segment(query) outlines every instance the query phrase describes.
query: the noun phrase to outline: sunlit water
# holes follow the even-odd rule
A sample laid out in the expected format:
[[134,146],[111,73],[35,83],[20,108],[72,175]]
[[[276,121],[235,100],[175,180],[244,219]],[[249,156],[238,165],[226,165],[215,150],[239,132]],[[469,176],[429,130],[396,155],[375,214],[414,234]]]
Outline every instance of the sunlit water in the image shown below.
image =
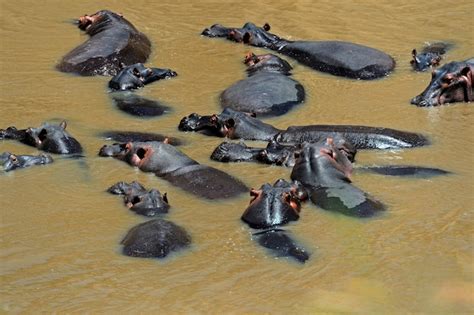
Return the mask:
[[[68,120],[68,130],[84,145],[85,157],[79,160],[56,157],[53,164],[0,174],[1,209],[1,308],[6,313],[140,312],[145,313],[353,313],[473,313],[473,211],[474,111],[471,103],[433,108],[418,108],[409,104],[409,99],[425,89],[431,75],[411,72],[409,65],[412,48],[421,48],[426,41],[447,41],[454,44],[443,62],[466,59],[473,56],[472,1],[414,1],[267,1],[225,2],[213,1],[0,1],[0,128],[37,126],[44,121]],[[355,81],[319,73],[288,59],[294,68],[292,76],[306,88],[307,101],[286,115],[266,120],[279,127],[320,123],[382,126],[424,133],[432,139],[432,146],[412,150],[360,152],[356,165],[407,164],[442,168],[454,174],[430,179],[397,178],[354,172],[354,184],[384,202],[389,210],[375,219],[360,220],[324,211],[309,203],[303,206],[300,220],[286,227],[313,254],[305,265],[269,255],[251,239],[251,230],[238,219],[250,201],[248,195],[225,201],[208,201],[192,196],[151,174],[145,174],[121,162],[96,156],[99,149],[106,141],[97,135],[105,130],[129,130],[154,132],[182,138],[186,143],[181,149],[197,161],[222,169],[254,187],[289,176],[291,169],[251,164],[221,164],[208,158],[221,139],[176,130],[180,118],[193,112],[202,114],[219,113],[218,94],[245,75],[242,60],[248,51],[262,54],[265,50],[200,36],[201,30],[215,23],[239,27],[249,20],[257,24],[271,23],[273,32],[288,39],[336,39],[360,43],[383,50],[396,58],[397,68],[388,78],[367,82]],[[80,77],[57,72],[54,67],[61,57],[87,38],[71,23],[71,19],[106,8],[121,13],[154,43],[149,65],[176,70],[178,77],[149,85],[137,94],[166,103],[173,111],[161,117],[146,120],[132,117],[114,108],[106,87],[109,77]],[[190,249],[163,261],[123,257],[119,242],[131,227],[145,220],[124,208],[121,198],[104,192],[111,184],[135,180],[168,193],[172,207],[167,218],[186,228],[194,240]],[[36,149],[10,141],[2,141],[0,151],[37,155]]]

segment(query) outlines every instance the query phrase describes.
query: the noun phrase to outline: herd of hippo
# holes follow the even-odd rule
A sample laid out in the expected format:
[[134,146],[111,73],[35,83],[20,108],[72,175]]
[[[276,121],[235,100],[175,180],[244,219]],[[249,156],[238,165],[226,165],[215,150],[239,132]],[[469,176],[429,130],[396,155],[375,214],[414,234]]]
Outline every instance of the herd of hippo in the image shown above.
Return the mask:
[[[193,113],[181,119],[178,126],[178,130],[231,139],[240,139],[238,143],[226,140],[212,152],[211,159],[223,162],[251,162],[277,165],[292,168],[290,180],[278,179],[273,185],[266,183],[259,189],[249,189],[242,181],[218,169],[200,163],[178,150],[181,140],[139,132],[106,132],[102,135],[117,142],[100,148],[99,156],[117,158],[145,172],[149,172],[198,197],[209,199],[232,198],[250,191],[251,201],[240,218],[253,230],[252,238],[276,256],[287,256],[304,263],[311,255],[283,226],[298,219],[302,204],[308,200],[322,209],[360,218],[373,216],[386,209],[383,203],[354,185],[351,176],[357,150],[409,149],[430,144],[430,140],[422,134],[380,127],[349,125],[323,125],[291,126],[281,129],[264,122],[260,118],[283,115],[305,101],[305,88],[290,76],[292,68],[287,61],[274,54],[257,55],[250,53],[244,58],[248,77],[235,83],[220,94],[221,113],[204,115]],[[100,75],[113,76],[108,85],[113,100],[119,109],[138,116],[158,116],[170,108],[155,101],[142,98],[131,92],[152,82],[178,76],[173,70],[148,67],[144,65],[151,52],[151,41],[121,15],[105,10],[80,17],[77,22],[78,27],[89,35],[89,39],[65,55],[56,67],[60,71],[86,76]],[[386,77],[395,67],[395,61],[391,56],[379,50],[354,43],[338,41],[289,41],[269,32],[270,25],[259,27],[252,23],[247,23],[241,28],[226,27],[216,24],[203,30],[201,34],[208,37],[222,37],[232,41],[269,49],[292,58],[306,66],[332,75],[361,80],[370,80]],[[167,196],[154,189],[148,190],[139,183],[118,182],[107,190],[113,194],[123,195],[125,205],[135,213],[152,219],[133,227],[122,241],[123,253],[130,256],[162,258],[191,244],[191,237],[185,229],[164,218],[170,207]],[[417,106],[435,106],[447,103],[473,101],[474,59],[448,63],[432,71],[432,79],[426,90],[410,101]],[[67,132],[65,121],[57,125],[46,123],[37,128],[18,129],[13,126],[0,130],[0,139],[14,139],[48,153],[83,157],[81,144]],[[436,43],[426,47],[419,54],[414,48],[411,63],[416,72],[437,67],[451,44]],[[414,166],[389,166],[360,167],[356,169],[392,176],[415,176],[426,177],[447,174],[444,170]],[[6,152],[0,155],[4,171],[35,165],[53,163],[51,155],[19,155]],[[266,147],[249,147],[243,141],[259,140],[268,142]]]

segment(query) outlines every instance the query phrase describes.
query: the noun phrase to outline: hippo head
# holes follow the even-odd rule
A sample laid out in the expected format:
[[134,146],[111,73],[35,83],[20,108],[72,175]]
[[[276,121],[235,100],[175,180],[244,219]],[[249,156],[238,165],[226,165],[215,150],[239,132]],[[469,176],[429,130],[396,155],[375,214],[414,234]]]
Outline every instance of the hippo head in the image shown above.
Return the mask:
[[410,62],[410,63],[415,71],[424,71],[429,68],[431,67],[438,66],[441,60],[441,55],[437,53],[430,52],[418,54],[415,48],[412,51],[412,56],[413,58]]
[[[120,25],[136,30],[132,24],[122,17],[123,15],[115,13],[111,11],[107,10],[102,10],[90,15],[85,15],[80,17],[77,22],[79,29],[85,31],[88,35],[92,36],[112,26],[116,26]],[[117,21],[120,21],[120,23],[113,23]]]
[[261,149],[256,149],[248,147],[245,143],[222,142],[219,146],[218,145],[211,155],[211,159],[222,162],[255,161]]
[[202,35],[209,37],[222,37],[237,42],[241,42],[253,46],[260,47],[264,47],[274,49],[281,39],[277,36],[268,32],[270,29],[270,25],[266,23],[263,27],[257,27],[255,24],[248,22],[241,28],[228,28],[223,26],[219,24],[215,24],[210,27],[203,30]]
[[289,75],[292,68],[290,64],[286,61],[275,55],[271,54],[256,55],[250,52],[246,56],[244,62],[247,66],[247,72],[250,76],[256,73],[261,71],[283,73],[281,74]]
[[39,165],[52,163],[54,161],[50,155],[42,154],[38,156],[24,155],[18,155],[12,154],[8,152],[4,152],[0,157],[0,161],[2,162],[4,171],[6,172],[14,170],[18,168],[22,168],[34,165]]
[[79,142],[69,134],[66,130],[67,125],[66,121],[62,121],[59,125],[53,125],[46,123],[37,128],[30,128],[26,129],[24,137],[21,141],[27,144],[48,152],[63,154],[69,154],[80,153],[82,152],[82,148]]
[[165,79],[173,77],[177,75],[177,73],[169,69],[151,68],[146,67],[141,63],[138,63],[131,65],[124,68],[115,76],[109,81],[109,87],[113,90],[121,90],[121,91],[141,88],[147,84],[158,80]]
[[203,133],[209,135],[220,137],[226,137],[229,133],[229,128],[233,127],[234,123],[233,120],[226,121],[221,119],[217,114],[202,116],[196,113],[193,113],[188,116],[182,118],[179,124],[178,129],[181,131],[198,131]]
[[350,178],[352,173],[352,164],[344,153],[336,147],[332,138],[327,138],[327,140],[321,143],[307,143],[303,144],[303,148],[299,151],[295,153],[296,159],[294,167],[291,176],[292,179],[298,179],[303,185],[315,187],[322,186],[329,187],[341,181],[347,182],[351,182]]
[[274,140],[271,140],[265,149],[260,151],[257,157],[258,161],[268,164],[282,165],[288,167],[292,167],[295,162],[295,151],[301,148],[299,145],[293,146],[284,145]]
[[460,102],[469,102],[474,100],[473,84],[474,78],[474,60],[472,59],[465,62],[451,62],[432,72],[432,78],[430,83],[426,89],[419,95],[415,97],[411,100],[411,103],[420,107],[427,106],[435,106],[447,103]]
[[291,221],[298,220],[301,207],[301,202],[307,200],[308,196],[303,187],[297,182],[290,183],[282,179],[278,179],[273,186],[267,183],[261,186],[260,190],[251,189],[250,194],[252,198],[249,205],[243,214],[241,219],[253,228],[262,229],[285,224]]
[[153,189],[147,192],[138,193],[126,193],[125,196],[124,201],[127,207],[131,210],[139,214],[147,216],[154,216],[163,213],[167,213],[170,206],[169,205],[166,192],[163,197],[157,189]]
[[98,155],[104,157],[115,157],[119,159],[124,159],[125,156],[128,152],[127,144],[125,143],[115,143],[111,145],[104,145],[99,151]]

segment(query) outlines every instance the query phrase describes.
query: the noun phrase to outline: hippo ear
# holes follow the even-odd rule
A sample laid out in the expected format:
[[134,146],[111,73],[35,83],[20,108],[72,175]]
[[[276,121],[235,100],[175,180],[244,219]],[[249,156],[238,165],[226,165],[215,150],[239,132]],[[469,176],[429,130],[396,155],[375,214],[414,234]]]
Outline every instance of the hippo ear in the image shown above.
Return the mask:
[[266,23],[263,25],[263,29],[266,31],[269,31],[271,27],[270,26],[268,23]]
[[163,143],[168,144],[170,144],[170,139],[168,137],[164,137],[166,138],[163,140]]
[[249,44],[251,36],[250,33],[246,32],[243,37],[243,41],[245,44]]
[[414,50],[413,48],[412,53],[413,58],[415,58],[416,60],[417,52],[415,48]]
[[17,163],[18,161],[18,159],[16,155],[12,154],[10,154],[9,158],[11,162]]
[[167,193],[164,193],[162,198],[164,202],[168,203],[169,204],[168,198],[167,197]]
[[62,121],[60,124],[60,126],[63,130],[66,129],[67,125],[67,122],[66,121]]
[[460,72],[461,75],[464,76],[468,77],[468,79],[471,75],[472,77],[471,67],[469,66],[465,66]]

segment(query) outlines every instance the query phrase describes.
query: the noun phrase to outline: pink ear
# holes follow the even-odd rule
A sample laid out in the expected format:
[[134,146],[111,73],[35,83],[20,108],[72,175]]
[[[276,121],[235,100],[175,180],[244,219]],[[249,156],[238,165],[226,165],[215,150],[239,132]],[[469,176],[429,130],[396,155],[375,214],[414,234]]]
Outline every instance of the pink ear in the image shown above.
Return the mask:
[[67,125],[67,123],[65,120],[61,122],[60,125],[60,126],[63,130],[66,129]]

